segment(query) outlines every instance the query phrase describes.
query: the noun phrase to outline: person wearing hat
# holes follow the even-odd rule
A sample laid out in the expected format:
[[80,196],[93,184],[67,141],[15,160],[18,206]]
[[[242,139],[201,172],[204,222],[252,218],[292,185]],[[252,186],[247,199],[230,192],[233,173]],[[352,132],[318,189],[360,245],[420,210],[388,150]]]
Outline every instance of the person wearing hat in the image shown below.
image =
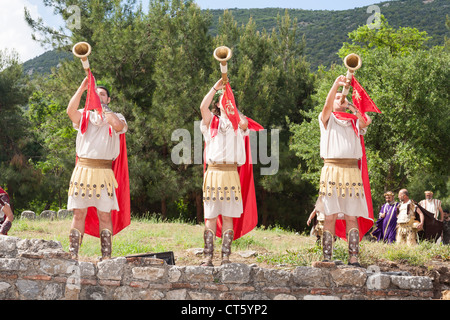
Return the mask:
[[384,195],[386,203],[382,206],[379,213],[379,217],[377,221],[374,229],[370,234],[379,241],[383,241],[389,243],[395,242],[396,238],[397,216],[397,207],[398,203],[394,201],[394,194],[391,190],[383,194]]
[[434,214],[435,219],[438,220],[443,221],[444,214],[443,210],[441,206],[441,201],[437,199],[433,199],[433,192],[431,191],[425,191],[425,197],[426,199],[420,201],[419,204],[421,206],[426,210]]

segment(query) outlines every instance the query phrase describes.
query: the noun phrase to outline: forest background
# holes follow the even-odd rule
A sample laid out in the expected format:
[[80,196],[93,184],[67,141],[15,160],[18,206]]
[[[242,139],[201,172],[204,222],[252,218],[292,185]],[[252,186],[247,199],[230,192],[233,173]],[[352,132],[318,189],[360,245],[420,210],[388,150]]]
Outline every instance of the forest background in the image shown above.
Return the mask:
[[[80,41],[90,42],[93,51],[89,58],[93,74],[111,89],[113,110],[124,114],[128,123],[127,141],[131,191],[132,216],[159,215],[164,219],[174,218],[196,222],[203,222],[202,193],[203,166],[194,162],[194,143],[190,144],[191,155],[184,164],[174,164],[171,155],[180,141],[171,137],[177,129],[187,130],[194,138],[196,121],[202,119],[198,108],[203,97],[220,76],[219,66],[212,54],[216,47],[225,45],[233,49],[233,57],[228,63],[229,76],[240,110],[267,128],[267,136],[256,135],[258,144],[266,140],[268,146],[267,155],[279,158],[279,167],[275,174],[263,176],[261,169],[268,167],[259,151],[254,169],[259,221],[262,226],[277,225],[302,232],[317,198],[320,169],[318,116],[330,87],[337,76],[346,72],[341,59],[351,52],[359,53],[364,64],[355,75],[382,113],[370,114],[373,120],[365,139],[374,208],[375,213],[384,201],[383,192],[407,187],[415,201],[423,199],[425,190],[433,190],[435,197],[442,200],[444,208],[450,208],[449,151],[450,135],[447,129],[449,120],[450,56],[448,5],[445,0],[436,0],[428,5],[419,0],[390,2],[389,7],[380,4],[382,15],[368,21],[369,15],[364,7],[343,13],[338,11],[310,12],[310,18],[297,16],[307,10],[262,9],[258,10],[200,10],[195,1],[151,0],[147,12],[135,1],[95,1],[47,0],[46,4],[67,21],[73,16],[66,7],[76,4],[80,10],[80,27],[55,31],[25,12],[24,16],[41,41],[69,55],[73,44]],[[64,59],[49,73],[26,73],[13,52],[0,51],[0,184],[11,196],[15,212],[65,208],[69,181],[74,166],[76,132],[65,112],[68,102],[85,76],[79,59]],[[398,22],[392,27],[387,13],[398,5],[394,20],[405,14],[414,25],[417,15],[434,27],[427,32]],[[327,44],[343,37],[336,49]],[[326,29],[327,20],[341,26]],[[426,5],[433,10],[423,11]]]

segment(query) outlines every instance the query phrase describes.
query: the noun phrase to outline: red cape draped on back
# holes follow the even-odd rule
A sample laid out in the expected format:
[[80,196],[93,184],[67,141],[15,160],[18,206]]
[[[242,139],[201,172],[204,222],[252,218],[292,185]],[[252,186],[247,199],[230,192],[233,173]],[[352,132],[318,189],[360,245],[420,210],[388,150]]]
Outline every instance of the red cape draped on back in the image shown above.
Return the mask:
[[[258,220],[257,207],[253,174],[253,169],[249,136],[245,136],[244,139],[246,155],[246,161],[244,165],[238,167],[238,171],[240,178],[242,199],[243,203],[243,212],[239,218],[233,218],[234,241],[252,230],[256,227]],[[217,116],[213,116],[210,127],[212,138],[217,134],[219,119]],[[253,120],[247,117],[249,130],[258,131],[265,129],[262,126]],[[221,238],[222,232],[222,218],[220,215],[217,220],[217,225],[216,236]],[[206,167],[206,160],[204,164]]]
[[[374,218],[372,201],[370,185],[368,171],[366,154],[364,140],[363,136],[359,135],[363,155],[362,159],[358,161],[358,165],[361,171],[365,197],[368,209],[368,218],[358,217],[358,221],[360,241],[366,233],[370,230],[373,225]],[[336,117],[341,120],[350,120],[352,124],[354,130],[357,135],[360,133],[356,127],[356,122],[357,118],[355,115],[344,112],[332,112]],[[346,224],[345,220],[336,220],[335,229],[335,234],[342,239],[346,241]]]
[[[118,187],[116,190],[116,194],[119,206],[119,211],[115,210],[111,210],[111,215],[113,227],[113,235],[115,235],[130,224],[130,198],[129,177],[127,153],[126,141],[125,134],[120,134],[120,154],[113,162],[112,167],[115,177],[118,183]],[[89,207],[85,222],[85,233],[86,233],[95,237],[99,237],[100,232],[99,227],[99,222],[97,214],[97,209],[94,207]]]

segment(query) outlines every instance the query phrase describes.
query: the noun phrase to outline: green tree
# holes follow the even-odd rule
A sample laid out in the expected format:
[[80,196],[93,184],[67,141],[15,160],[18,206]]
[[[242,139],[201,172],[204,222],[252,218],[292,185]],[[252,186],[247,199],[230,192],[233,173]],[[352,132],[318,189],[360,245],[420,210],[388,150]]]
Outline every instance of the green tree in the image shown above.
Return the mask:
[[19,65],[17,54],[14,52],[0,51],[0,147],[0,184],[9,194],[12,200],[13,206],[17,209],[21,207],[33,199],[33,192],[39,188],[38,183],[41,175],[28,162],[28,157],[36,153],[36,148],[30,136],[29,124],[24,116],[24,111],[22,106],[26,104],[29,95],[31,91],[32,87],[28,82],[28,77],[24,76],[21,65]]
[[[425,31],[421,32],[415,28],[407,27],[399,27],[397,30],[390,26],[386,18],[381,14],[378,22],[377,18],[371,25],[364,25],[353,31],[347,34],[351,41],[351,43],[345,42],[339,52],[339,56],[343,57],[352,52],[358,52],[364,55],[372,49],[380,48],[384,48],[388,49],[391,56],[405,56],[420,49],[426,49],[426,43],[430,38]],[[379,23],[379,26],[375,25]]]
[[75,161],[74,149],[76,133],[71,126],[67,124],[66,105],[62,105],[56,102],[49,93],[47,96],[42,89],[33,93],[29,100],[29,108],[26,114],[33,129],[33,140],[40,145],[40,155],[35,157],[32,162],[37,170],[42,173],[42,178],[40,184],[41,192],[36,194],[36,198],[41,200],[45,205],[45,210],[53,205],[54,209],[65,208],[67,201],[67,183],[70,179]]
[[[368,45],[365,36],[368,29],[364,25],[351,33],[353,38],[367,44],[351,47],[362,56],[363,66],[355,73],[358,80],[381,110],[383,114],[372,114],[373,121],[365,138],[369,170],[375,207],[383,202],[382,193],[388,190],[397,191],[401,188],[408,187],[410,183],[414,190],[419,190],[415,186],[418,180],[430,182],[432,186],[441,188],[441,195],[446,197],[448,193],[447,187],[449,175],[448,163],[450,136],[445,128],[449,117],[449,91],[442,88],[449,88],[449,54],[440,46],[428,50],[410,47],[393,49],[389,44],[384,45],[379,44],[374,48]],[[292,148],[300,158],[306,162],[307,176],[318,185],[321,163],[318,152],[319,138],[318,115],[322,109],[329,87],[339,74],[345,74],[345,67],[336,65],[328,71],[321,71],[317,92],[313,97],[316,108],[304,115],[312,120],[290,126],[294,135]],[[404,29],[397,30],[388,27],[387,22],[379,30],[371,31],[370,38],[376,38],[388,32],[392,40],[401,36],[410,39],[417,35],[417,30],[411,30],[411,35],[406,34]],[[413,193],[413,198],[417,199],[422,197],[427,185],[423,183],[421,192]],[[345,44],[340,52],[341,57],[348,53],[349,46]]]

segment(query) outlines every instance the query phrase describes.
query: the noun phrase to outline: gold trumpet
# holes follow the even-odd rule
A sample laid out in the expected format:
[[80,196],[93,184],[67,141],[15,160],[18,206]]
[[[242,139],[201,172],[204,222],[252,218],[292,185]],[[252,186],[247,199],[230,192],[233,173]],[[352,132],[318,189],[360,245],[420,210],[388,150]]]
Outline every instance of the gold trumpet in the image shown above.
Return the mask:
[[220,66],[222,75],[223,85],[224,85],[228,82],[227,69],[227,61],[231,59],[232,55],[232,50],[225,46],[220,46],[214,50],[214,58],[220,62]]
[[360,56],[354,53],[351,53],[344,58],[344,64],[345,66],[348,70],[346,76],[347,79],[345,87],[343,89],[342,96],[340,102],[342,104],[343,104],[347,95],[348,94],[350,85],[354,72],[361,67],[362,63]]
[[87,75],[90,68],[89,61],[87,57],[90,55],[91,51],[91,46],[86,42],[77,42],[73,47],[72,51],[75,56],[81,59],[82,64],[84,69]]

